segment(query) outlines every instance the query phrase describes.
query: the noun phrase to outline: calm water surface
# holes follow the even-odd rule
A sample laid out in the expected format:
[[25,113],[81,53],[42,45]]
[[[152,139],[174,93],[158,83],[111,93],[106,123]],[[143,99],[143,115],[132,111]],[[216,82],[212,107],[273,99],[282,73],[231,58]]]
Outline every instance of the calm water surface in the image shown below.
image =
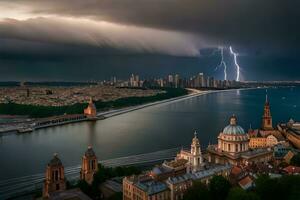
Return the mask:
[[[0,180],[29,175],[44,172],[46,164],[52,157],[53,153],[58,152],[63,163],[66,167],[80,164],[82,155],[89,144],[93,145],[99,159],[106,159],[142,153],[145,153],[169,148],[189,145],[194,131],[197,130],[203,148],[209,143],[216,143],[216,137],[224,126],[228,124],[228,120],[231,114],[235,114],[238,118],[238,122],[244,129],[248,129],[251,123],[253,128],[259,127],[265,98],[265,89],[258,89],[256,90],[241,90],[226,92],[222,92],[205,95],[182,101],[150,107],[96,122],[85,122],[38,130],[28,134],[17,135],[13,134],[0,137]],[[300,120],[300,88],[276,88],[268,90],[274,124],[283,121],[287,121],[290,117]]]

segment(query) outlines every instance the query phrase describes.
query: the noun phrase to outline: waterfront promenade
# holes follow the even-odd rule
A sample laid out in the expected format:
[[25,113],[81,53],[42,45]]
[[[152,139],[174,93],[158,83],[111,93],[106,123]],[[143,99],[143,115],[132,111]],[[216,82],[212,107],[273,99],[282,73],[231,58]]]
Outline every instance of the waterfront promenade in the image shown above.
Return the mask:
[[[24,195],[35,191],[41,189],[45,177],[45,173],[36,174],[20,177],[0,181],[0,199],[6,199],[11,197]],[[99,161],[101,162],[99,163],[107,167],[130,166],[135,165],[140,166],[147,165],[159,162],[166,160],[172,160],[180,150],[180,146],[175,148],[173,148],[154,152],[129,156],[111,159]],[[75,181],[79,179],[79,174],[81,166],[78,165],[76,166],[65,167],[65,173],[67,180],[74,183]],[[80,160],[80,158],[77,159]]]

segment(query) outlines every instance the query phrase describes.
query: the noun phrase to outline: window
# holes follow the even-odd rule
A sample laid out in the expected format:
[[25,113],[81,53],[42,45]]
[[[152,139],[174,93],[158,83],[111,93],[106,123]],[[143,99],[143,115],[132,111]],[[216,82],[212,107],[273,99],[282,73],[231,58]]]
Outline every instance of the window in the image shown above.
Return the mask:
[[54,180],[57,181],[58,179],[58,170],[55,170],[55,176]]

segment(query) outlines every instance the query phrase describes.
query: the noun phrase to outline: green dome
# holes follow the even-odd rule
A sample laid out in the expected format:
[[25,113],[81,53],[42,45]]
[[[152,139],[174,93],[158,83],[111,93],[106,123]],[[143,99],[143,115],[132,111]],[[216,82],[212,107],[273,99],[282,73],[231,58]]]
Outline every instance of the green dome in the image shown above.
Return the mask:
[[239,134],[245,134],[245,132],[243,128],[241,126],[237,125],[229,125],[227,126],[223,129],[223,133],[226,134],[238,135]]

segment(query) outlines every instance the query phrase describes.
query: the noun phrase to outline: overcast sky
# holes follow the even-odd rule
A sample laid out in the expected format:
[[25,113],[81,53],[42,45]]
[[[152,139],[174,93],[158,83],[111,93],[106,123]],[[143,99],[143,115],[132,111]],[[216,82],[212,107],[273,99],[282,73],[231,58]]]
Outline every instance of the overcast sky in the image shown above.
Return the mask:
[[82,80],[99,80],[113,76],[124,78],[133,73],[138,73],[145,77],[154,77],[163,76],[169,73],[179,73],[185,76],[189,76],[195,73],[202,72],[219,78],[223,78],[223,69],[216,69],[220,62],[221,57],[219,48],[224,47],[224,59],[228,65],[229,78],[234,79],[236,75],[232,56],[229,51],[229,45],[238,53],[238,62],[241,67],[241,80],[300,80],[300,58],[299,54],[300,36],[300,2],[291,0],[152,0],[38,0],[0,0],[0,80],[57,80],[77,81]]

